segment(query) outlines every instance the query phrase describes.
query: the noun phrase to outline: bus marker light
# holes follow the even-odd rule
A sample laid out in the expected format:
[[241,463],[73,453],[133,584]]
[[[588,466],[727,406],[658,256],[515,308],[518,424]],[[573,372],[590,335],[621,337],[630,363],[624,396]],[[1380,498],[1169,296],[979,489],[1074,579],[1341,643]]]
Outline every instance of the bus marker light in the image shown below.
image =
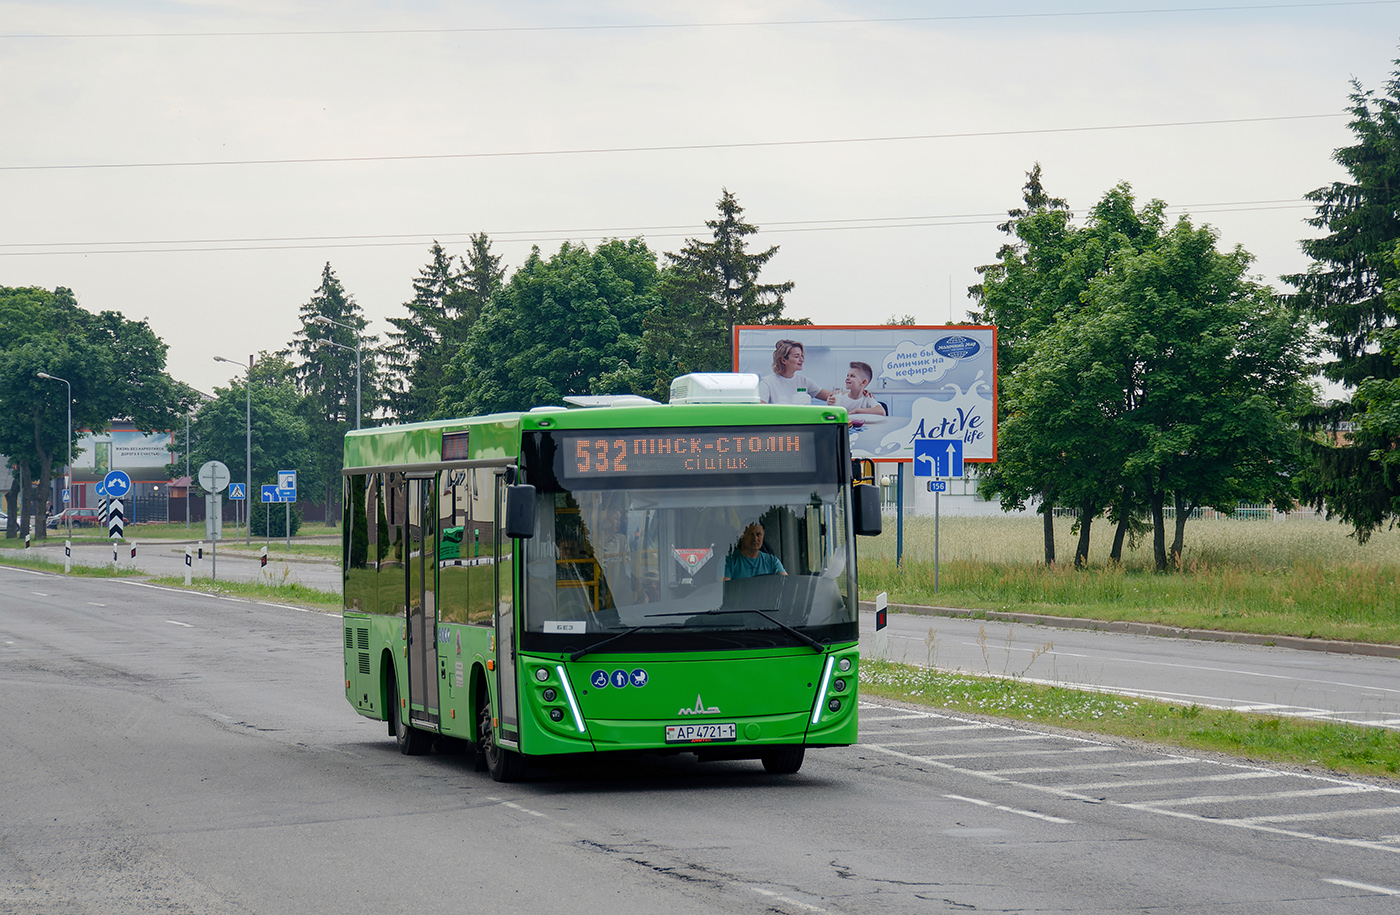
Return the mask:
[[494,671],[494,660],[487,660],[487,669],[490,671]]
[[574,717],[577,729],[581,733],[585,733],[586,729],[582,716],[568,679],[562,665],[557,665],[556,669],[563,689]]
[[455,719],[455,708],[450,710],[450,717],[451,719]]
[[821,678],[821,684],[818,696],[815,704],[811,723],[816,724],[820,717],[825,699],[826,692],[832,667],[835,661],[834,656],[828,656]]

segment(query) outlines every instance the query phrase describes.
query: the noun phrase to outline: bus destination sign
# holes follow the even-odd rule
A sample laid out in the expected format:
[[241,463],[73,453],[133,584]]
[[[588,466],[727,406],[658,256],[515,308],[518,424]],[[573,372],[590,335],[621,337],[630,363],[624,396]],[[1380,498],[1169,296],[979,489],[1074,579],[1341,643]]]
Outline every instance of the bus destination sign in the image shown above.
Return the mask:
[[563,475],[566,480],[673,475],[735,473],[758,474],[797,474],[813,472],[816,465],[816,436],[812,430],[767,427],[747,430],[670,430],[636,433],[599,430],[561,435]]

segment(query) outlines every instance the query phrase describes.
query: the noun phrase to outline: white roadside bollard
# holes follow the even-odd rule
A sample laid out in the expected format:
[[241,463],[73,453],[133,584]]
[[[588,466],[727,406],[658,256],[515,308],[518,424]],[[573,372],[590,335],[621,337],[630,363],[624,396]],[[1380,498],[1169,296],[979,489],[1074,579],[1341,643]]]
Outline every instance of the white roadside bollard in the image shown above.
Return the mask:
[[185,586],[189,587],[191,584],[193,557],[193,552],[191,547],[187,546],[185,550]]
[[65,574],[69,574],[71,570],[71,551],[72,545],[71,540],[64,540],[64,556],[65,554],[64,570]]

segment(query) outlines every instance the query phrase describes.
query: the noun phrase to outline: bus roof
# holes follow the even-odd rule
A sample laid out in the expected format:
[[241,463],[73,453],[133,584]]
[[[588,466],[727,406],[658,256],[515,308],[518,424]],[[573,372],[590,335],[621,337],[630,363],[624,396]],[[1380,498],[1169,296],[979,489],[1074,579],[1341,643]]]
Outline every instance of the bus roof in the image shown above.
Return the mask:
[[508,460],[518,455],[523,433],[539,429],[560,430],[651,428],[702,426],[752,426],[845,423],[847,418],[845,409],[823,405],[711,404],[657,404],[598,407],[545,407],[522,413],[505,413],[367,428],[346,433],[344,445],[344,465],[345,469],[406,464],[429,464],[442,461],[443,435],[466,432],[466,460]]

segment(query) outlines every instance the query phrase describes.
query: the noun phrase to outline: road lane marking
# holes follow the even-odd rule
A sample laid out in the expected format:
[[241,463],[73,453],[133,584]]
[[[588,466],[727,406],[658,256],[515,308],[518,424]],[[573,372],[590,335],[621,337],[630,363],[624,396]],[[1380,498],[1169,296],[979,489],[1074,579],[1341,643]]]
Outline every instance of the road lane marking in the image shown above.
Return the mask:
[[166,620],[166,622],[179,626],[187,628],[196,628],[191,624],[173,620]]
[[[990,756],[995,756],[999,758],[1021,756],[1039,756],[1075,753],[1112,752],[1119,748],[1106,746],[1096,747],[1079,747],[1055,749],[1044,749],[1013,751],[1008,751],[997,748],[993,748],[983,752],[978,752],[954,754],[934,754],[920,757],[929,760],[954,760],[984,758]],[[880,746],[892,746],[886,743]]]
[[[1044,736],[1031,734],[1003,737],[975,737],[967,739],[965,743],[972,745],[990,744],[1017,741],[1043,740]],[[927,737],[922,739],[908,740],[879,740],[879,746],[895,747],[902,746],[925,746],[935,742]],[[921,729],[898,730],[895,735],[902,737],[911,736],[916,733],[951,729],[925,728]]]
[[1324,881],[1339,886],[1375,893],[1380,895],[1395,896],[1400,896],[1400,889],[1395,889],[1346,880],[1342,879],[1324,878]]
[[1106,762],[1094,764],[1085,764],[1057,767],[1036,767],[996,770],[991,771],[986,774],[1000,777],[1015,775],[1042,774],[1110,768],[1139,768],[1191,764],[1199,761],[1183,758],[1168,758],[1163,759]]
[[50,594],[43,592],[31,592],[31,594],[38,596],[46,597],[51,596]]
[[43,577],[47,577],[54,573],[13,566],[0,564],[0,570],[7,570],[25,573],[26,574],[37,575]]
[[1242,772],[1203,776],[1163,779],[1150,779],[1115,781],[1106,781],[1064,786],[1068,790],[1080,791],[1113,788],[1128,788],[1153,787],[1201,782],[1217,782],[1252,779],[1285,777],[1286,773],[1273,771],[1260,771],[1258,772]]
[[[896,733],[903,734],[930,732],[955,732],[975,730],[991,730],[997,727],[992,724],[978,724],[947,726],[936,726],[917,728],[906,728],[902,727],[893,729]],[[908,719],[872,719],[867,716],[861,716],[860,720],[861,724],[874,721],[901,720],[910,720]],[[920,716],[920,720],[927,720],[929,716]]]
[[966,802],[1013,814],[1042,820],[1058,824],[1072,825],[1075,821],[1033,811],[1019,809],[997,804],[984,800],[949,794],[945,794],[945,798]]
[[511,801],[508,801],[498,797],[488,797],[487,799],[502,806],[540,818],[549,818],[547,814],[528,808]]
[[1394,807],[1358,809],[1340,809],[1332,811],[1272,815],[1252,817],[1222,819],[1222,822],[1245,825],[1279,822],[1300,822],[1342,818],[1393,815],[1400,815],[1400,807]]
[[1159,806],[1184,806],[1198,804],[1234,803],[1334,796],[1373,792],[1381,790],[1373,786],[1358,785],[1328,788],[1286,791],[1249,795],[1224,795],[1155,800],[1153,804]]
[[757,887],[749,887],[752,891],[766,896],[787,905],[795,907],[806,911],[828,915],[829,910],[793,899],[775,891]]

